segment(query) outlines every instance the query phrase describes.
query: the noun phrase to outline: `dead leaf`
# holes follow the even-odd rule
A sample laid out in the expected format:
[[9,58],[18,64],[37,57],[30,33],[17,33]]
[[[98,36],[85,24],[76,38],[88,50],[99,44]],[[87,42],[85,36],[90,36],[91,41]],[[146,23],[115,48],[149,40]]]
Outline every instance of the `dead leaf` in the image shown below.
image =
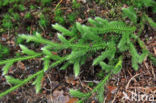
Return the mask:
[[68,102],[66,103],[76,103],[78,100],[78,98],[70,98]]
[[117,91],[117,87],[115,86],[107,86],[108,90],[107,97],[107,101],[110,101],[112,98],[112,94],[113,94]]
[[19,61],[18,63],[17,61],[17,67],[23,70],[25,70],[26,67],[25,66],[23,62]]
[[66,95],[68,96],[64,95],[64,91],[62,90],[55,90],[52,95],[52,97],[51,95],[48,99],[48,103],[68,103],[68,102],[70,99],[68,95]]
[[74,80],[74,77],[72,76],[70,77],[65,77],[66,83],[70,84],[75,85],[79,83],[78,81]]
[[117,91],[117,87],[115,86],[109,86],[107,87],[109,91],[113,94]]

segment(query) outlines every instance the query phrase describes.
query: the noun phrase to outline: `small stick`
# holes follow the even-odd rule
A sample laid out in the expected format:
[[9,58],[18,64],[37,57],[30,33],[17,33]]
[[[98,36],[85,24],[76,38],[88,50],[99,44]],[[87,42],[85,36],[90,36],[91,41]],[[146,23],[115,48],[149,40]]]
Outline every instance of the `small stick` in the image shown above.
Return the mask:
[[112,103],[115,103],[116,98],[119,92],[119,90],[114,97],[112,101]]
[[63,0],[60,0],[58,4],[56,6],[54,10],[61,4]]
[[137,74],[133,76],[128,82],[126,86],[126,90],[127,90],[131,81],[135,79],[135,77],[136,77],[141,74]]
[[156,79],[156,77],[154,69],[151,62],[150,61],[152,72],[154,79],[155,81]]

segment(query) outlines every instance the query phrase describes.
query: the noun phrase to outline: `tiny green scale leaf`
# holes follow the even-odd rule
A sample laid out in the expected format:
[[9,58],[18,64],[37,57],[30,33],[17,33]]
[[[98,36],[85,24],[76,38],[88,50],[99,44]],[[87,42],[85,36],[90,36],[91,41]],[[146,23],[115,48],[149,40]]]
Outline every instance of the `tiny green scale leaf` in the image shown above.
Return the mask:
[[34,80],[33,85],[35,85],[36,93],[39,93],[41,89],[41,82],[44,75],[44,73],[42,71],[37,77],[35,81]]
[[6,75],[8,73],[9,69],[13,64],[13,62],[9,62],[2,68],[3,74],[4,75]]
[[13,77],[9,76],[5,76],[6,79],[8,83],[16,85],[24,81],[17,79],[16,79]]
[[62,26],[56,23],[55,25],[52,25],[53,28],[63,33],[63,35],[68,36],[72,36],[73,34],[73,33]]
[[115,74],[119,73],[122,68],[122,57],[123,56],[119,57],[119,60],[115,66],[113,70],[114,75]]
[[29,49],[25,46],[20,44],[21,45],[19,45],[22,50],[23,53],[30,55],[35,55],[39,53],[34,52],[34,51]]
[[49,68],[50,63],[50,59],[46,58],[44,58],[44,63],[43,61],[44,68],[44,72],[46,72]]
[[78,61],[77,60],[74,64],[74,72],[76,78],[79,74],[80,72],[80,65]]
[[69,94],[70,92],[70,95],[74,97],[83,98],[87,96],[88,96],[88,94],[80,92],[81,91],[70,89]]

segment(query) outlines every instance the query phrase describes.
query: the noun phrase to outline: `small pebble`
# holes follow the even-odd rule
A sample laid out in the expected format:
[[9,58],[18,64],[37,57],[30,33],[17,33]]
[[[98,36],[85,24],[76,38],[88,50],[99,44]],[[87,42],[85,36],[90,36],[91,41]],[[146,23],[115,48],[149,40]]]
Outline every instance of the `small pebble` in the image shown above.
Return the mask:
[[149,36],[146,34],[145,37],[146,38]]
[[7,39],[2,37],[2,41],[7,41],[5,40]]
[[82,0],[83,3],[86,3],[86,0]]
[[152,37],[150,37],[149,40],[152,40]]

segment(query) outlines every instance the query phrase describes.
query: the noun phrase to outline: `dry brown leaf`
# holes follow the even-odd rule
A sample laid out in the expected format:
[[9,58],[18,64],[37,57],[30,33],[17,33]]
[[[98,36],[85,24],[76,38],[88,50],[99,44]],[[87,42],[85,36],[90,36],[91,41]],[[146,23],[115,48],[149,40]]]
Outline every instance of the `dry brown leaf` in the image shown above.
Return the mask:
[[18,63],[17,61],[17,67],[23,70],[25,70],[26,67],[25,66],[23,62],[19,61]]
[[70,98],[68,102],[66,103],[76,103],[78,100],[78,98]]

